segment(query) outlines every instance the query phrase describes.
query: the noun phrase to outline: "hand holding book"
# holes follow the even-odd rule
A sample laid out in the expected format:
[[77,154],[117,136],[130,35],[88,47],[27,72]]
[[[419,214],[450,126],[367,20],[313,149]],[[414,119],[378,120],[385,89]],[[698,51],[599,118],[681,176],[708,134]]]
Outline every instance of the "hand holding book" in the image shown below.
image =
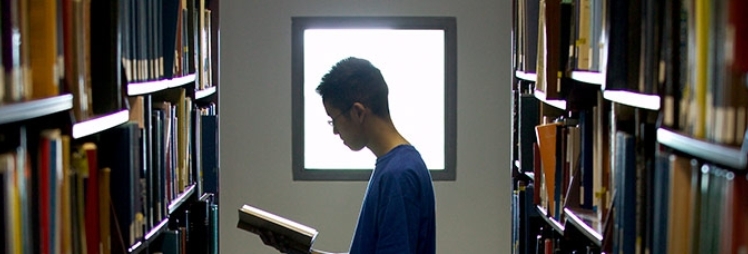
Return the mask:
[[346,252],[347,253],[337,253],[324,251],[316,249],[311,249],[311,254],[350,254]]
[[265,244],[273,247],[283,253],[330,253],[310,249],[318,233],[315,229],[280,216],[268,212],[249,205],[243,205],[239,210],[239,221],[237,227],[259,235]]
[[[295,254],[306,254],[311,252],[301,251],[293,247],[294,243],[288,238],[281,234],[274,234],[273,231],[264,229],[259,229],[252,232],[259,235],[265,245],[273,247],[282,253]],[[313,251],[310,253],[314,253]]]

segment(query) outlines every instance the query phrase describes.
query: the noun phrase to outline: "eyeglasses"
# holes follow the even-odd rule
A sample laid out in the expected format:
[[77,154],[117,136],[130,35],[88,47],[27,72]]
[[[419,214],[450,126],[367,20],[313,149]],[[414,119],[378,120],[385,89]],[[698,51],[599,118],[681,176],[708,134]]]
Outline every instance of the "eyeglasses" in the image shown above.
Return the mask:
[[329,125],[334,127],[334,123],[337,118],[341,116],[347,112],[351,109],[352,109],[352,106],[347,109],[343,111],[334,117],[330,118],[332,119],[327,121],[327,122]]

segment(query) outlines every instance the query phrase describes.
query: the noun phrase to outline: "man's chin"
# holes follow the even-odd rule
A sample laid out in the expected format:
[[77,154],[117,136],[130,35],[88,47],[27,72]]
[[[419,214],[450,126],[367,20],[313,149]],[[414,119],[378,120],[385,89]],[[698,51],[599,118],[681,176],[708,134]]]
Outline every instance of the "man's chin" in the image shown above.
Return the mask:
[[349,147],[350,150],[355,151],[359,151],[363,149],[365,147],[363,146],[355,146],[355,147],[348,144],[349,143],[344,142],[344,144],[348,147]]

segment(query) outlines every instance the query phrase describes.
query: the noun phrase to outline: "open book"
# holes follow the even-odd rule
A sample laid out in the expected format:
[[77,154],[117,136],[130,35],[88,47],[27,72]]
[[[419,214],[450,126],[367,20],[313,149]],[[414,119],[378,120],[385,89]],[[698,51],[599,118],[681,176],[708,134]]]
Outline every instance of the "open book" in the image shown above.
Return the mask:
[[237,227],[262,236],[268,232],[272,233],[275,238],[283,237],[285,246],[295,252],[307,253],[311,253],[311,247],[318,233],[315,229],[257,208],[246,204],[239,209],[239,221]]

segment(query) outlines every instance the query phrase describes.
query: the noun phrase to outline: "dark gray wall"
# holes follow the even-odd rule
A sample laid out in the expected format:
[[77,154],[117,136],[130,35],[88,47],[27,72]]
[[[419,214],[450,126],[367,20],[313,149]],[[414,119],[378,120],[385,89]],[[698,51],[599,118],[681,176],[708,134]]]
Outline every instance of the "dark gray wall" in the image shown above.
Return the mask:
[[321,232],[314,247],[326,250],[344,252],[348,249],[366,186],[366,182],[292,182],[291,169],[291,16],[344,16],[367,15],[398,16],[454,16],[457,20],[458,47],[457,148],[457,181],[435,183],[437,202],[437,244],[439,253],[508,253],[510,249],[510,180],[507,172],[510,164],[510,52],[511,0],[486,1],[474,0],[452,1],[442,0],[428,1],[256,0],[252,1],[222,1],[221,6],[221,147],[221,188],[220,225],[221,253],[278,253],[263,245],[258,236],[236,229],[237,210],[243,203],[249,203],[317,228]]

